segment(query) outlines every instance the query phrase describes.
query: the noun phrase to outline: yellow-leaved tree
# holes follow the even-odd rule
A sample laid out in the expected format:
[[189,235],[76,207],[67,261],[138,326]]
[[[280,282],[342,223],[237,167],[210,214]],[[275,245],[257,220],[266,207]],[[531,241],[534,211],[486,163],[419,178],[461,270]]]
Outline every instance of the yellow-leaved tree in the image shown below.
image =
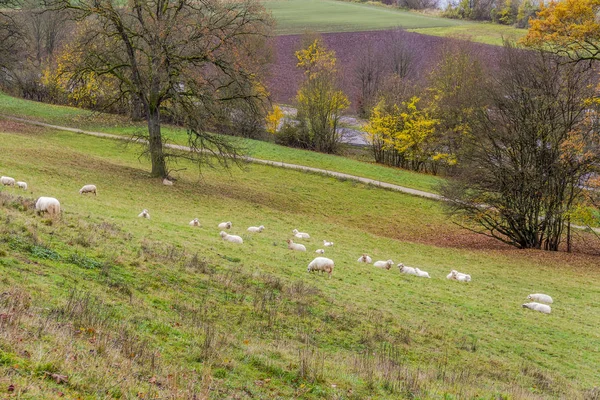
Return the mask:
[[341,114],[350,104],[348,99],[339,88],[337,83],[338,75],[335,52],[327,50],[321,39],[317,38],[304,48],[295,53],[298,61],[297,67],[303,70],[305,79],[299,90],[297,95],[299,127],[301,137],[300,141],[304,142],[305,146],[321,152],[331,153],[335,152],[341,139],[338,127]]
[[283,112],[279,106],[274,105],[272,111],[268,113],[265,119],[267,133],[268,132],[272,134],[276,134],[278,130],[280,124],[284,116]]
[[553,1],[546,5],[542,4],[536,18],[530,20],[530,28],[527,36],[522,39],[523,44],[564,56],[576,61],[585,60],[600,60],[600,22],[598,18],[600,11],[600,0],[564,0],[557,2]]

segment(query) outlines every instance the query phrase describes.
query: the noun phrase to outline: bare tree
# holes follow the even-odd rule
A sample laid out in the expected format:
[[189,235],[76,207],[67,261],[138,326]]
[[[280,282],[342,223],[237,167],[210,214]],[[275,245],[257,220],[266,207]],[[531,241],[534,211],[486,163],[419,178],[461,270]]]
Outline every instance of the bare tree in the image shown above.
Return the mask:
[[358,88],[359,92],[359,97],[357,103],[357,109],[360,115],[367,116],[377,100],[377,95],[384,77],[384,70],[383,55],[375,51],[371,45],[367,45],[360,53],[360,56],[354,68],[355,84]]
[[600,132],[594,122],[599,114],[591,106],[594,95],[594,72],[582,64],[564,64],[554,56],[542,53],[522,51],[508,46],[506,50],[504,65],[489,89],[490,99],[489,107],[475,115],[472,133],[467,140],[459,161],[458,176],[444,190],[444,195],[450,199],[451,213],[463,217],[470,228],[520,248],[533,248],[557,251],[564,237],[564,228],[571,212],[580,199],[586,181],[600,165],[599,148]]
[[16,11],[19,6],[18,0],[0,0],[0,74],[5,75],[6,70],[10,68],[18,59],[18,48],[22,43],[22,32],[18,22],[16,19]]
[[132,0],[126,5],[110,0],[51,0],[53,9],[71,10],[81,27],[76,41],[73,74],[74,79],[84,79],[88,76],[111,76],[119,82],[114,101],[132,100],[142,104],[148,128],[148,151],[152,164],[152,176],[163,177],[168,175],[166,159],[175,155],[164,152],[161,124],[164,119],[184,125],[188,130],[190,146],[197,150],[193,155],[196,161],[207,161],[202,155],[208,152],[225,164],[236,156],[237,150],[232,142],[221,136],[208,133],[207,129],[230,118],[234,104],[241,103],[258,113],[266,94],[259,78],[263,42],[271,23],[261,5],[253,0],[232,1],[212,0]]

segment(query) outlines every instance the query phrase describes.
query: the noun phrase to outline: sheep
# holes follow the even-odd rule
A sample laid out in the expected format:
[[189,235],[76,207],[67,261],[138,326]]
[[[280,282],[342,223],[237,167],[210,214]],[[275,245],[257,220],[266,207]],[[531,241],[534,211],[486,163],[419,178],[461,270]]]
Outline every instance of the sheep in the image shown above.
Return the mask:
[[544,294],[530,294],[526,299],[531,300],[537,302],[551,304],[553,303],[553,300],[551,296]]
[[290,239],[287,240],[288,245],[288,249],[292,250],[301,251],[306,251],[306,247],[304,245],[295,243]]
[[522,307],[541,312],[546,314],[550,314],[551,312],[551,307],[545,304],[541,304],[536,302],[529,302],[531,303],[526,303],[522,305]]
[[60,215],[60,205],[59,201],[55,198],[49,197],[41,197],[36,201],[35,208],[38,213],[46,212],[52,216]]
[[309,272],[315,271],[326,272],[329,274],[329,278],[331,278],[334,267],[334,263],[333,260],[323,257],[318,257],[311,261],[308,265],[307,271]]
[[218,228],[221,229],[231,229],[232,225],[232,223],[230,222],[223,222],[219,224],[218,223]]
[[458,272],[456,270],[452,270],[447,276],[447,279],[451,280],[455,280],[463,282],[469,282],[471,281],[471,277],[470,275]]
[[150,219],[150,214],[149,214],[147,209],[145,209],[137,216],[143,218]]
[[315,252],[315,253],[320,254],[324,254],[325,252],[325,250],[323,249],[317,249]]
[[308,233],[300,232],[296,229],[295,229],[291,232],[293,232],[296,238],[305,239],[309,239],[310,237],[310,235]]
[[15,179],[11,177],[2,176],[1,178],[0,176],[0,183],[5,186],[14,186],[15,184]]
[[428,272],[420,270],[419,268],[415,268],[416,275],[420,277],[422,277],[431,278]]
[[366,254],[364,254],[356,261],[364,263],[368,263],[368,264],[372,263],[372,259]]
[[400,272],[406,274],[413,275],[417,275],[416,269],[412,267],[405,266],[403,263],[400,263],[396,266],[398,267]]
[[79,190],[79,194],[93,193],[96,197],[97,193],[97,188],[95,185],[91,184],[86,184]]
[[173,186],[173,182],[170,180],[166,178],[164,178],[162,182],[163,184],[164,185],[169,186]]
[[223,240],[233,243],[243,244],[243,240],[240,236],[234,235],[230,235],[225,232],[226,231],[221,231],[220,234]]
[[256,227],[252,226],[247,229],[248,232],[252,232],[259,233],[263,231],[264,230],[264,226],[262,225],[258,227]]
[[196,227],[200,226],[200,223],[198,218],[194,218],[193,220],[189,222],[189,225],[192,226]]
[[18,181],[17,183],[16,181],[16,186],[21,189],[26,190],[27,190],[28,186],[26,182]]
[[329,242],[325,240],[323,240],[324,246],[327,247],[331,247],[335,244],[333,242]]
[[387,261],[378,261],[373,264],[376,267],[380,268],[384,268],[388,270],[392,267],[393,263],[392,259]]

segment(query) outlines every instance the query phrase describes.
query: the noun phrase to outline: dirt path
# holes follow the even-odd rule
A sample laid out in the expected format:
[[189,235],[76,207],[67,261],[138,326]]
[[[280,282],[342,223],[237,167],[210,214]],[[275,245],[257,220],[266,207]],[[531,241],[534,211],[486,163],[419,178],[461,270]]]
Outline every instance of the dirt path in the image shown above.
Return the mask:
[[[295,164],[260,159],[252,157],[243,157],[247,162],[272,166],[308,172],[330,176],[342,179],[352,180],[362,183],[392,190],[416,196],[437,200],[443,200],[443,197],[437,194],[371,179],[329,170],[322,169]],[[99,132],[89,131],[73,128],[49,124],[37,121],[5,115],[0,115],[1,118],[14,121],[53,129],[66,131],[98,137],[124,141],[131,141],[129,137]],[[168,148],[185,151],[193,151],[190,147],[181,145],[169,144],[163,145]],[[139,139],[135,142],[142,143],[147,143],[147,141]]]

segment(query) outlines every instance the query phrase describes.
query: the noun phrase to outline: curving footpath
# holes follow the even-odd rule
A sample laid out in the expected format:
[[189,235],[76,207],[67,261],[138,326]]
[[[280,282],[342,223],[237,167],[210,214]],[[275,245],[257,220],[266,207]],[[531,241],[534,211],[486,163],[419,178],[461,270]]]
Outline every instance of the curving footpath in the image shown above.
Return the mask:
[[[260,159],[252,157],[243,157],[244,160],[248,162],[314,173],[350,180],[412,195],[437,200],[444,200],[443,196],[436,194],[406,187],[376,180],[338,172],[329,170],[282,162]],[[18,122],[59,130],[98,137],[124,141],[133,141],[129,137],[99,132],[82,130],[77,128],[64,127],[27,119],[5,115],[0,115],[1,118]],[[193,151],[190,147],[181,145],[169,144],[164,144],[164,147],[184,151]],[[139,143],[147,143],[147,141],[142,139],[135,139],[134,142]]]

